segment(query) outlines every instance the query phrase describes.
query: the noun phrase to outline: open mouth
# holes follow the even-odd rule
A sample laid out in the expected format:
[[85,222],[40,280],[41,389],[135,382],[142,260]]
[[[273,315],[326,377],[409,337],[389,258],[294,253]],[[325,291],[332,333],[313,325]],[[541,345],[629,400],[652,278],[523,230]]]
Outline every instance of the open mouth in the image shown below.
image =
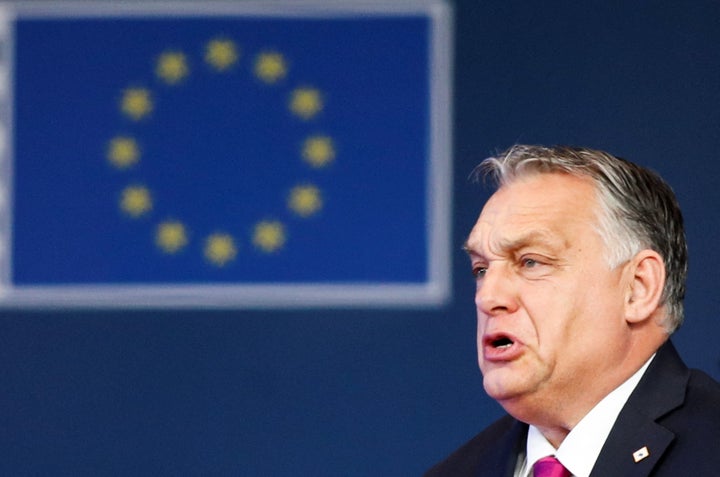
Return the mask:
[[501,336],[492,340],[490,344],[494,348],[499,349],[503,349],[511,347],[514,343],[511,339],[505,336]]
[[507,334],[500,332],[488,333],[483,340],[483,353],[484,359],[488,362],[507,362],[515,360],[523,354],[524,350],[523,343],[511,334]]

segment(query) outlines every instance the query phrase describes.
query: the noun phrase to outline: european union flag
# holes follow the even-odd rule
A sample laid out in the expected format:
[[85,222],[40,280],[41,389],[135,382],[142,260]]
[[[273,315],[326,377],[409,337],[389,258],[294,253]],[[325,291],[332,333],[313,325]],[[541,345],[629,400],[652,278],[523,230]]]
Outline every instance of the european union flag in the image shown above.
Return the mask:
[[0,164],[0,256],[2,300],[6,305],[198,305],[252,307],[420,304],[441,304],[449,294],[450,118],[450,12],[442,1],[354,5],[350,2],[329,4],[232,2],[126,3],[97,2],[4,5],[0,25],[3,149]]

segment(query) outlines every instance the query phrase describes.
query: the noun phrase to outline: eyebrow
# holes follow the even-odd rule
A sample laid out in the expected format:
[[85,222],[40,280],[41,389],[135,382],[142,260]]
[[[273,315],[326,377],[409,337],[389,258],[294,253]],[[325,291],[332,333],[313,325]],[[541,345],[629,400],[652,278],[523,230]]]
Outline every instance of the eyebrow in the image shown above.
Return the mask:
[[[548,247],[553,249],[557,249],[561,245],[562,241],[557,239],[554,234],[544,231],[534,230],[514,238],[501,238],[498,243],[500,251],[509,251],[521,249],[529,245],[539,245]],[[462,247],[466,253],[470,254],[483,255],[473,250],[469,246],[469,238],[464,243]]]

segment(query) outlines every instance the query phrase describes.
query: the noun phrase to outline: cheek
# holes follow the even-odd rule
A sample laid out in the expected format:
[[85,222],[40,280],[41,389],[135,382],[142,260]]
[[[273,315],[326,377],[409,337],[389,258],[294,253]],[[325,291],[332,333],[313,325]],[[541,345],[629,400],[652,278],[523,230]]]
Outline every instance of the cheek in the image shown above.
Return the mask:
[[476,315],[476,328],[478,337],[482,334],[486,326],[487,321],[486,317],[479,312],[477,312]]
[[486,326],[487,321],[485,317],[480,314],[477,315],[476,332],[476,345],[478,364],[481,370],[483,369],[483,358],[482,339]]
[[537,343],[540,353],[553,352],[556,348],[560,349],[573,333],[573,329],[577,322],[577,303],[572,291],[567,289],[561,291],[557,289],[550,288],[537,293],[528,295],[523,305],[528,315],[528,320],[524,327],[524,333],[526,338]]
[[594,292],[588,289],[582,290],[576,289],[568,294],[564,293],[556,298],[555,303],[549,305],[547,309],[549,313],[542,315],[547,322],[538,324],[537,328],[540,351],[547,360],[557,360],[571,362],[584,361],[591,355],[601,355],[608,351],[609,342],[614,334],[613,329],[616,324],[612,315],[616,312],[602,299]]
[[476,342],[478,346],[478,350],[480,350],[481,342],[484,332],[486,320],[483,318],[478,315],[477,319],[476,328]]

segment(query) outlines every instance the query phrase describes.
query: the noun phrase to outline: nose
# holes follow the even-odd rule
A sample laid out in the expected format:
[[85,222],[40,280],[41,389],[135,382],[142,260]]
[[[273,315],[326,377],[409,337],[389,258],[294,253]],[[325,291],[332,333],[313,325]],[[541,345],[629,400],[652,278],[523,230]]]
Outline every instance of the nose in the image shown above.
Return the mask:
[[478,313],[487,316],[494,316],[512,313],[516,310],[518,306],[517,299],[513,284],[511,273],[503,263],[493,262],[487,268],[482,278],[478,279],[475,297],[475,302]]

